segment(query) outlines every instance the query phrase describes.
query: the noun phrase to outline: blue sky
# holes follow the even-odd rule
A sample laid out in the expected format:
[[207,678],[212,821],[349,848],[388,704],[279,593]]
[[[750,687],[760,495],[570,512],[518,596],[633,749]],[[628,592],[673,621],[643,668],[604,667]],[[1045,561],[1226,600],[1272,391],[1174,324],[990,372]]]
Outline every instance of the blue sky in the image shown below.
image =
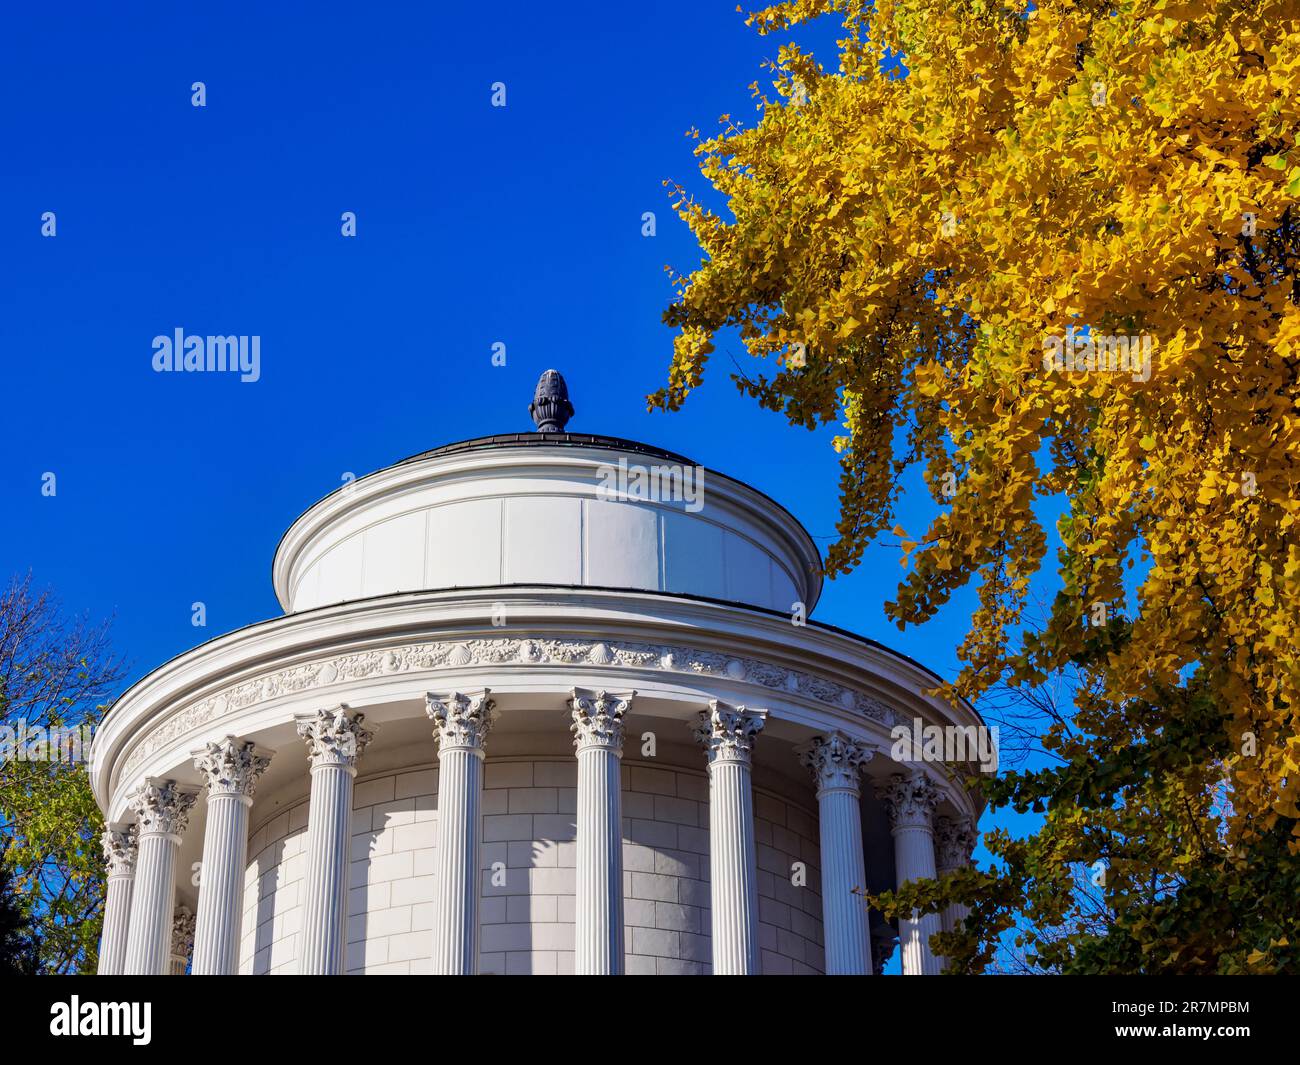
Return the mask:
[[[838,470],[828,431],[809,434],[737,395],[725,344],[709,378],[679,415],[646,414],[644,396],[663,385],[672,335],[659,319],[672,294],[663,266],[689,270],[701,254],[669,207],[665,178],[706,194],[685,130],[713,130],[719,114],[754,115],[749,88],[785,36],[758,38],[726,0],[688,4],[296,5],[25,5],[8,12],[0,60],[0,330],[8,399],[0,424],[1,570],[32,573],[76,611],[114,618],[115,641],[137,676],[207,638],[278,613],[269,574],[277,538],[302,510],[342,482],[428,448],[485,433],[531,429],[526,407],[539,372],[553,366],[566,374],[578,412],[570,428],[648,440],[750,482],[789,507],[826,548],[834,531]],[[882,614],[901,572],[896,544],[872,546],[858,571],[829,584],[815,618],[872,636],[951,676],[973,597],[965,593],[927,627],[900,633]],[[192,333],[260,335],[262,380],[152,372],[152,338],[180,327]],[[913,478],[902,522],[919,531],[931,506]],[[799,38],[828,59],[833,27]],[[342,212],[357,213],[357,238],[340,236]],[[207,629],[190,624],[193,602],[207,604]],[[657,213],[657,236],[641,236],[643,211]],[[491,107],[492,83],[506,84],[507,107]],[[41,215],[56,214],[57,237],[41,237]],[[193,82],[205,82],[207,107],[191,106]],[[491,366],[493,343],[506,343],[507,366]],[[57,475],[57,496],[41,495],[44,473]]]

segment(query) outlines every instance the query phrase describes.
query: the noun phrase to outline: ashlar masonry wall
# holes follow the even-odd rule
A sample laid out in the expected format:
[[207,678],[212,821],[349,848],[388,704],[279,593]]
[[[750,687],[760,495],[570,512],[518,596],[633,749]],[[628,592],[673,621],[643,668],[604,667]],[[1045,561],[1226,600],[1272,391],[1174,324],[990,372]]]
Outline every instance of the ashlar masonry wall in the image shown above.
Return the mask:
[[[574,968],[576,761],[572,758],[489,757],[484,769],[480,971],[501,974],[565,974]],[[710,971],[710,925],[707,778],[705,771],[625,760],[623,771],[623,837],[626,965],[629,974],[704,974]],[[430,972],[437,837],[437,767],[433,764],[357,778],[353,807],[347,962],[348,972],[407,974]],[[761,961],[763,973],[821,973],[823,964],[817,825],[812,810],[761,788],[754,789],[759,876]],[[296,972],[308,807],[305,798],[256,828],[250,841],[240,959],[240,973]],[[795,863],[804,863],[807,884],[796,886]]]

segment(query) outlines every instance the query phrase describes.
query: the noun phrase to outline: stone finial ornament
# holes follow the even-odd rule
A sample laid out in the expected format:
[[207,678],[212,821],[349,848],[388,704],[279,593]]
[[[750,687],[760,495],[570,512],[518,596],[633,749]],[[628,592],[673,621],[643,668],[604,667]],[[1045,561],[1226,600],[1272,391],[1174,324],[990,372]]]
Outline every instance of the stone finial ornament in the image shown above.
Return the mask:
[[529,410],[538,432],[564,432],[566,424],[575,412],[569,398],[566,381],[558,371],[552,369],[544,372],[537,383],[534,399],[530,405]]

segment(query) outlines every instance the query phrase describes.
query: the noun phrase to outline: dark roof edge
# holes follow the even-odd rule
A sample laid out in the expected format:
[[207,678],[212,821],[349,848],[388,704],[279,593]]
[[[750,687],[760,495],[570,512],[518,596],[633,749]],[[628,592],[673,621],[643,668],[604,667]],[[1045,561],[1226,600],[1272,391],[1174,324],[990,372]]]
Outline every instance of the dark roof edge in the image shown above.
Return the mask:
[[503,447],[529,447],[548,446],[571,447],[603,447],[661,458],[684,465],[699,465],[691,459],[655,446],[623,438],[596,434],[533,432],[495,434],[451,443],[410,456],[392,465],[398,466],[441,455]]

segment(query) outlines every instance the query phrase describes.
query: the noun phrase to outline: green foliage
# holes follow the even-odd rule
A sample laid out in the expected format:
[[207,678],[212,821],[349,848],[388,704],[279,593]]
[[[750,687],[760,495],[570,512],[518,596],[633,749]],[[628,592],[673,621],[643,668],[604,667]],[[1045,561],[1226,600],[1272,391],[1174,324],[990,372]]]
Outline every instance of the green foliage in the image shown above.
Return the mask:
[[106,630],[64,618],[48,592],[34,593],[29,579],[14,581],[0,596],[0,725],[11,729],[23,750],[20,758],[15,750],[0,763],[0,858],[8,884],[7,894],[19,910],[31,941],[30,969],[45,973],[93,972],[96,966],[105,886],[100,840],[103,823],[90,788],[86,764],[89,742],[78,750],[83,760],[70,760],[68,745],[59,752],[42,748],[38,738],[52,729],[90,729],[98,725],[108,697],[122,677],[121,665],[109,654]]
[[36,973],[38,964],[36,946],[31,929],[31,923],[21,899],[14,888],[14,874],[4,861],[4,853],[0,850],[0,975],[32,975]]
[[[985,837],[997,864],[880,898],[890,914],[961,898],[972,908],[967,928],[942,946],[958,970],[977,971],[1011,956],[1030,971],[1295,972],[1297,850],[1300,846],[1300,198],[1300,23],[1287,0],[1044,0],[1008,4],[971,0],[782,0],[748,19],[763,34],[826,16],[842,21],[834,66],[786,43],[772,63],[772,91],[754,84],[755,122],[723,117],[720,131],[695,145],[701,172],[726,209],[674,185],[675,206],[705,255],[677,284],[664,320],[677,331],[665,386],[649,406],[675,411],[703,381],[718,333],[735,331],[757,368],[735,376],[743,394],[802,428],[839,424],[840,536],[826,554],[829,577],[854,568],[873,539],[892,527],[903,545],[905,574],[884,613],[901,627],[927,623],[966,585],[979,600],[957,653],[962,672],[945,691],[983,705],[998,687],[1029,694],[1077,670],[1072,708],[1045,715],[1036,746],[1047,767],[986,785],[991,802],[1045,815],[1031,838]],[[903,474],[917,467],[941,506],[926,530],[903,530],[895,514]],[[1044,619],[1030,623],[1027,602],[1045,587],[1059,588]],[[1066,516],[1050,531],[1042,513],[1062,509]]]

